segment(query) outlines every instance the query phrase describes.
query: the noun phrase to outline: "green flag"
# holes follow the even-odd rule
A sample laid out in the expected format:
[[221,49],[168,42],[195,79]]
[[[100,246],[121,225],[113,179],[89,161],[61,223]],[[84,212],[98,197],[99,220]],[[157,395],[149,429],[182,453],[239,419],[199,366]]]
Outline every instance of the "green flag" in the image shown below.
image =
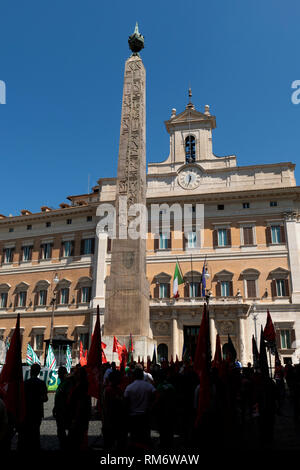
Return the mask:
[[180,267],[178,262],[176,262],[175,271],[173,281],[173,294],[175,298],[178,298],[179,296],[178,287],[179,285],[184,283]]

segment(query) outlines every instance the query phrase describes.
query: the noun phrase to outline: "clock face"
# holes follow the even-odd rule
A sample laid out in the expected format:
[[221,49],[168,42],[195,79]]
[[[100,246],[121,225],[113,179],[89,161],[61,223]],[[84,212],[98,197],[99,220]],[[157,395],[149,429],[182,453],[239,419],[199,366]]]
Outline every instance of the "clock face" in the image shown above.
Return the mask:
[[201,174],[199,170],[195,167],[191,167],[193,168],[188,168],[184,169],[179,173],[178,177],[178,181],[181,186],[185,189],[193,189],[197,188],[200,184],[201,178]]

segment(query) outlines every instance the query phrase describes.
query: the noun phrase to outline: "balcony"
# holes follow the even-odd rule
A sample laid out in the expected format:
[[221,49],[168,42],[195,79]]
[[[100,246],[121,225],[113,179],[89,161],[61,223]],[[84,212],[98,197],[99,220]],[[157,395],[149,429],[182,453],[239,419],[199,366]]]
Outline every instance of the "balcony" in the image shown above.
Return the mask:
[[[176,299],[172,298],[150,298],[150,307],[159,306],[199,306],[203,305],[206,301],[206,297],[196,297],[192,298],[188,297],[180,297]],[[215,297],[210,296],[209,304],[214,305],[224,305],[231,304],[235,305],[249,302],[249,299],[245,299],[241,296],[216,297]]]

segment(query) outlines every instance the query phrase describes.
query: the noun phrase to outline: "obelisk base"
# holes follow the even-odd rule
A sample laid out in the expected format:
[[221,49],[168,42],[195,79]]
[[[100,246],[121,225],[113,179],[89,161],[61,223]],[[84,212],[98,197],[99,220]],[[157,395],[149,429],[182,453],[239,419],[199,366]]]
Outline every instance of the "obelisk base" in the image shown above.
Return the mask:
[[[147,360],[147,356],[150,356],[151,361],[152,359],[155,346],[157,352],[157,343],[154,339],[144,336],[132,335],[133,351],[133,360],[137,362],[139,355],[142,362],[143,358],[146,365]],[[106,357],[109,362],[114,361],[118,365],[119,363],[118,354],[113,352],[113,341],[114,337],[110,335],[102,336],[102,342],[106,344],[104,351]],[[130,337],[129,335],[125,336],[121,336],[116,337],[121,345],[125,344],[128,351]]]

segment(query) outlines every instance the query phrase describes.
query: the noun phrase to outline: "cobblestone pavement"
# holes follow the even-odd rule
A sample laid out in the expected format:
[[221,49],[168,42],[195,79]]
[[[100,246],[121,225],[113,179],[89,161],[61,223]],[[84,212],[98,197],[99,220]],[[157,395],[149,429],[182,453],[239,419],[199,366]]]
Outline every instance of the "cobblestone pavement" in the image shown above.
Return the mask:
[[[274,435],[274,442],[269,447],[269,449],[280,451],[300,451],[300,426],[296,427],[294,424],[292,405],[287,397],[281,411],[281,414],[276,416]],[[48,401],[44,407],[44,419],[41,426],[41,449],[47,451],[59,451],[58,440],[56,434],[56,422],[52,415],[52,411],[54,402],[54,393],[48,393]],[[101,421],[92,418],[89,425],[88,439],[89,449],[101,452],[103,445],[101,433]],[[247,450],[260,449],[260,444],[257,438],[252,439],[253,435],[250,438],[244,435],[243,442],[243,447]],[[154,443],[154,447],[157,447],[159,434],[152,430],[152,436]],[[176,443],[176,450],[184,450],[184,447],[177,436]],[[12,444],[14,450],[16,447],[17,438],[15,437]]]

